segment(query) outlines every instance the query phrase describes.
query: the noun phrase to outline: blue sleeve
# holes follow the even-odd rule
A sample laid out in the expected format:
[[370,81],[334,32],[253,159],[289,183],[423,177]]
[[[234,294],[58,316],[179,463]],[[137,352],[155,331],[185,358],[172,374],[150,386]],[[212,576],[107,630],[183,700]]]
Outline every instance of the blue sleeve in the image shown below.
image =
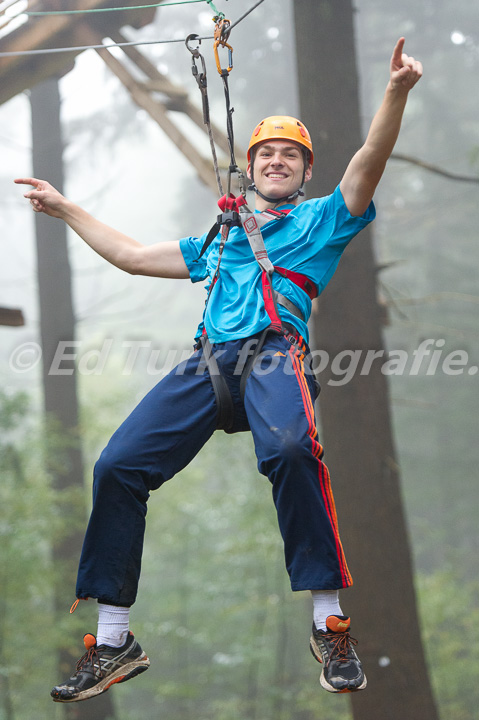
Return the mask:
[[325,244],[333,247],[339,251],[343,250],[352,238],[371,222],[375,219],[376,213],[375,207],[372,201],[365,213],[361,216],[352,216],[346,205],[339,184],[331,195],[327,197],[312,201],[313,204],[317,204],[318,219],[323,227],[327,226],[329,237]]
[[200,238],[190,237],[184,238],[180,240],[180,248],[187,267],[190,274],[190,278],[192,282],[198,282],[204,280],[208,277],[207,264],[207,252],[201,257],[199,257],[205,237],[204,235]]
[[347,215],[352,219],[357,220],[366,224],[374,220],[376,216],[376,212],[375,207],[373,201],[370,202],[370,204],[364,214],[360,216],[352,216],[349,211],[344,200],[339,184],[334,191],[333,195],[338,203],[343,206],[345,210]]

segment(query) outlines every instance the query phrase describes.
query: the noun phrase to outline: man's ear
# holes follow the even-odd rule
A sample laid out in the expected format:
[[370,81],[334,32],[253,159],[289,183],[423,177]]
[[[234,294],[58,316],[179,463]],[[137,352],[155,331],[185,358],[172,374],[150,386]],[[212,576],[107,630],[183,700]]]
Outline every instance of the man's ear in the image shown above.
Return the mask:
[[312,166],[313,165],[309,164],[307,169],[306,169],[304,178],[304,182],[308,182],[312,177]]
[[251,163],[249,162],[247,166],[246,173],[247,176],[249,180],[252,180],[251,169]]

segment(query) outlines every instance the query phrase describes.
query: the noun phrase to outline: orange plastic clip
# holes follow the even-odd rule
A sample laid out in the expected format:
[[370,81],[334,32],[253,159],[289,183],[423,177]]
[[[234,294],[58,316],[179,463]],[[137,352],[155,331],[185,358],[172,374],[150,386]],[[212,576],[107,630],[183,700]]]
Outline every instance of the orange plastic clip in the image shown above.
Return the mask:
[[77,598],[72,605],[70,609],[70,614],[73,614],[75,611],[81,599],[86,601],[89,599],[87,598]]

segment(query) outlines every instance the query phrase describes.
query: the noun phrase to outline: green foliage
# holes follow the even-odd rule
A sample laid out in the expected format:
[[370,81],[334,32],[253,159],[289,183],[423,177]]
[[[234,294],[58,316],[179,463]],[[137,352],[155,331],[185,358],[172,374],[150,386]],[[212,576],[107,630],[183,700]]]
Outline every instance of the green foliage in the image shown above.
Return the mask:
[[479,167],[479,146],[477,145],[472,148],[472,149],[470,153],[470,163],[473,168],[477,171]]
[[1,680],[0,717],[9,710],[17,717],[35,717],[39,698],[44,692],[44,687],[56,656],[50,652],[39,663],[39,653],[50,646],[50,635],[53,623],[51,590],[53,571],[50,556],[51,531],[57,524],[54,512],[53,496],[46,476],[42,469],[41,448],[34,424],[29,417],[29,403],[25,394],[9,395],[0,390],[0,423],[2,430],[0,445],[0,589],[0,654]]
[[[231,437],[218,433],[186,471],[151,496],[140,598],[133,611],[133,628],[152,660],[151,670],[136,681],[114,689],[118,720],[130,720],[150,716],[184,719],[246,720],[274,718],[280,720],[350,720],[349,700],[322,692],[317,681],[320,669],[309,656],[308,641],[311,612],[309,597],[302,593],[291,593],[284,566],[281,543],[268,481],[256,473],[254,456],[249,435]],[[65,520],[57,515],[55,495],[42,468],[42,440],[30,415],[27,397],[0,394],[0,422],[2,429],[0,507],[1,549],[0,718],[10,702],[17,720],[53,717],[48,691],[57,674],[54,648],[68,637],[74,658],[81,652],[79,642],[87,617],[94,621],[95,603],[81,604],[73,620],[66,615],[60,631],[53,612],[51,547]],[[458,568],[450,564],[447,569],[417,576],[425,645],[441,716],[450,720],[473,720],[478,699],[474,681],[479,663],[477,635],[479,584],[473,580],[464,581]],[[88,410],[87,442],[103,443],[125,400],[122,392],[104,407],[99,396],[98,426]]]
[[84,504],[82,488],[71,488],[61,491],[55,490],[48,468],[53,471],[66,470],[67,449],[78,444],[78,438],[70,437],[50,422],[48,428],[42,427],[25,393],[10,394],[0,391],[0,425],[2,429],[0,444],[0,718],[26,720],[33,717],[43,720],[51,719],[53,712],[48,690],[57,679],[57,648],[71,650],[72,658],[78,658],[81,618],[69,616],[67,606],[59,608],[59,617],[55,615],[59,589],[63,586],[74,601],[74,588],[67,579],[75,570],[73,557],[54,562],[54,548],[80,526],[84,526]]
[[479,690],[477,684],[477,673],[479,665],[479,582],[476,577],[464,582],[454,566],[446,565],[444,569],[429,575],[422,573],[418,576],[419,599],[423,618],[423,632],[428,654],[430,671],[438,706],[442,717],[448,720],[472,720],[476,717],[479,700]]

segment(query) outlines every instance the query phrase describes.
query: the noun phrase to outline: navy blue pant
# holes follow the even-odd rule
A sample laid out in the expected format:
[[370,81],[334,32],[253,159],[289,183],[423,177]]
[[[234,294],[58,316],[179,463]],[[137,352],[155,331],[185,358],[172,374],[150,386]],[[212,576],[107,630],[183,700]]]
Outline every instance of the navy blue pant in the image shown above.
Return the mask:
[[[235,405],[235,431],[250,430],[253,436],[259,471],[270,479],[284,545],[286,565],[293,590],[321,590],[342,588],[352,584],[338,533],[337,520],[328,471],[322,460],[323,450],[318,440],[314,414],[314,380],[307,363],[307,347],[303,341],[293,343],[283,336],[270,334],[247,382],[243,404],[240,395],[240,367],[251,341],[241,340],[213,345],[213,352],[230,389]],[[190,462],[215,431],[217,410],[214,392],[201,350],[197,350],[153,388],[114,434],[94,468],[93,507],[84,542],[77,581],[77,598],[97,597],[104,603],[128,606],[134,603],[139,579],[149,493],[170,479]]]

